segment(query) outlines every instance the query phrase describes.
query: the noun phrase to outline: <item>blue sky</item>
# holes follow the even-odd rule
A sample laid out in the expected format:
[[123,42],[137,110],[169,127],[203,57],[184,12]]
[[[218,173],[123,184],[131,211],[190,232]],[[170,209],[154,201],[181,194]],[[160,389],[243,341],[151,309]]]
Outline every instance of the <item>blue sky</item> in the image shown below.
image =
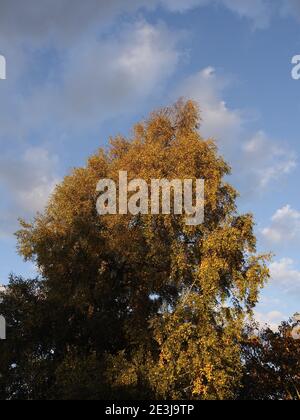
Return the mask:
[[17,228],[17,217],[30,218],[44,206],[56,183],[75,166],[83,165],[87,157],[99,147],[107,145],[109,135],[128,134],[133,123],[147,115],[153,108],[174,102],[180,95],[199,100],[203,121],[201,131],[204,136],[215,137],[221,152],[232,165],[233,173],[230,180],[240,191],[239,207],[241,211],[252,211],[255,216],[259,251],[274,251],[275,256],[271,266],[272,280],[263,293],[256,317],[273,325],[299,311],[300,283],[300,260],[298,252],[300,242],[299,153],[300,82],[291,79],[292,57],[300,53],[300,4],[298,0],[103,0],[70,1],[2,0],[0,7],[0,52],[7,60],[7,80],[0,80],[0,191],[2,199],[0,203],[0,283],[5,283],[10,272],[32,276],[35,268],[22,262],[16,253],[16,244],[13,233]]

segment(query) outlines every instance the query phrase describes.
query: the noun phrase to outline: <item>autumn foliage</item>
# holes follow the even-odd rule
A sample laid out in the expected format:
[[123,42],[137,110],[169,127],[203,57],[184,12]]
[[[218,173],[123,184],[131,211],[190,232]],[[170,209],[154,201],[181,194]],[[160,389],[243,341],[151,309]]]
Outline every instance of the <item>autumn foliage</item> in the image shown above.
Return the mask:
[[[128,399],[134,398],[169,399],[231,399],[237,395],[243,375],[242,341],[245,317],[249,316],[268,277],[265,257],[257,255],[252,215],[238,213],[236,207],[237,191],[223,179],[230,173],[229,165],[219,156],[214,140],[202,138],[199,132],[199,113],[196,103],[180,101],[172,107],[156,111],[146,120],[136,125],[130,139],[119,136],[112,139],[109,150],[100,150],[89,159],[85,167],[76,169],[58,185],[43,214],[38,214],[32,224],[22,221],[21,230],[17,233],[20,254],[38,266],[40,277],[37,281],[12,280],[0,309],[8,323],[8,339],[0,356],[0,390],[2,398],[23,399],[101,399],[105,398]],[[121,215],[99,217],[96,210],[96,184],[102,177],[117,180],[121,170],[127,171],[130,179],[205,179],[205,223],[198,226],[187,226],[182,215]]]

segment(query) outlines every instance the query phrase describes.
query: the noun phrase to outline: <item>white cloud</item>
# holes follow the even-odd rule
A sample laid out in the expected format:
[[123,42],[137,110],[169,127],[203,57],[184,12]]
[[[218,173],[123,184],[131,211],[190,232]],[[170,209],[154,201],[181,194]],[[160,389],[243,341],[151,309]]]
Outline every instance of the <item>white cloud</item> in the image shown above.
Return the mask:
[[5,191],[6,203],[2,203],[0,208],[1,230],[0,235],[10,234],[16,228],[17,217],[31,217],[38,211],[42,211],[47,202],[48,198],[55,186],[59,181],[57,173],[58,159],[56,156],[52,156],[46,149],[39,147],[27,149],[21,157],[15,158],[8,158],[3,156],[0,160],[0,188]]
[[288,243],[295,240],[300,239],[300,212],[294,209],[289,205],[287,205],[277,211],[272,217],[270,226],[263,229],[262,232],[263,237],[269,242],[275,244],[281,244]]
[[99,121],[126,112],[133,111],[140,101],[144,101],[154,94],[158,94],[162,83],[175,71],[180,55],[177,45],[179,35],[171,32],[163,25],[151,25],[142,21],[132,25],[126,26],[118,36],[113,36],[101,41],[89,41],[78,45],[71,53],[65,64],[64,86],[54,99],[55,103],[61,103],[60,114],[67,118],[74,120],[87,118]]
[[224,99],[225,91],[230,85],[230,81],[223,77],[218,76],[213,67],[208,67],[187,78],[176,91],[176,96],[182,96],[196,100],[200,105],[202,121],[201,134],[205,137],[215,137],[221,151],[233,167],[234,173],[238,173],[238,183],[243,192],[248,194],[263,191],[273,182],[289,174],[296,166],[296,155],[286,147],[281,146],[279,142],[272,140],[262,131],[258,131],[252,136],[246,128],[247,118],[242,109],[231,109]]
[[[21,178],[14,179],[12,183],[16,186],[14,196],[16,200],[22,208],[24,210],[33,214],[34,213],[43,209],[47,202],[48,198],[55,186],[60,181],[56,174],[58,162],[57,156],[51,156],[47,150],[39,147],[27,149],[20,162],[14,162],[18,167],[17,169],[15,166],[13,176],[15,177],[18,173]],[[25,171],[26,173],[24,178]]]
[[255,179],[255,183],[258,183],[261,188],[266,188],[272,181],[276,181],[283,176],[290,174],[297,164],[297,159],[295,153],[286,148],[281,146],[276,142],[268,138],[268,136],[263,131],[259,131],[249,140],[248,140],[244,146],[245,159],[251,169],[251,174]]
[[295,295],[300,295],[300,271],[295,268],[295,263],[292,259],[286,258],[281,259],[281,260],[273,262],[270,266],[271,279],[272,279],[271,283],[273,286],[277,286],[281,288],[285,293],[289,293]]
[[212,137],[221,143],[222,147],[229,147],[234,143],[241,133],[243,123],[241,114],[239,110],[231,110],[227,105],[223,98],[223,91],[228,83],[223,77],[217,77],[214,67],[208,67],[191,76],[184,81],[176,93],[177,96],[182,96],[194,99],[200,104],[202,121],[201,130],[202,135],[206,137]]
[[[163,84],[176,69],[181,54],[178,45],[180,34],[169,31],[163,24],[151,25],[144,21],[139,22],[119,27],[117,33],[113,35],[99,38],[84,38],[62,56],[58,74],[53,77],[47,77],[32,86],[25,95],[20,95],[17,87],[22,74],[10,75],[9,83],[1,87],[7,101],[0,102],[0,110],[2,121],[0,142],[7,142],[7,137],[12,137],[19,140],[26,141],[32,130],[44,132],[46,124],[51,122],[53,131],[70,134],[91,130],[110,117],[116,118],[121,114],[129,113],[138,109],[153,97],[159,95]],[[17,115],[18,125],[14,124]],[[28,69],[23,69],[23,75]]]

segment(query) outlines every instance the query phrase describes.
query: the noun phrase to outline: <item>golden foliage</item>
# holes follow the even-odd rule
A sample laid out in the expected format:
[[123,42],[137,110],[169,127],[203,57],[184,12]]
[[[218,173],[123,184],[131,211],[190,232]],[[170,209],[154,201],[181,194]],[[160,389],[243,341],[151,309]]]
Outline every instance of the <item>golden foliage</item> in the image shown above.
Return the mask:
[[[245,314],[250,313],[257,300],[259,291],[268,277],[265,257],[255,255],[255,241],[252,215],[238,215],[235,203],[237,192],[223,178],[230,173],[229,165],[218,155],[215,141],[202,139],[198,131],[200,119],[197,105],[191,101],[179,101],[175,106],[154,112],[149,119],[135,126],[132,139],[128,140],[119,136],[112,140],[109,152],[101,150],[89,159],[86,167],[74,170],[56,189],[44,214],[37,216],[33,224],[22,223],[22,229],[18,232],[19,250],[24,257],[35,261],[47,282],[48,293],[57,304],[61,304],[70,315],[69,324],[80,319],[89,331],[83,335],[98,358],[107,360],[106,380],[116,387],[146,389],[149,395],[159,398],[223,399],[232,397],[239,380],[241,369],[239,340]],[[110,178],[117,182],[119,171],[128,171],[129,179],[141,178],[149,182],[153,178],[204,179],[206,184],[205,199],[205,223],[199,226],[187,226],[183,216],[107,216],[100,218],[96,212],[96,185],[100,178]],[[100,332],[107,336],[99,338]]]

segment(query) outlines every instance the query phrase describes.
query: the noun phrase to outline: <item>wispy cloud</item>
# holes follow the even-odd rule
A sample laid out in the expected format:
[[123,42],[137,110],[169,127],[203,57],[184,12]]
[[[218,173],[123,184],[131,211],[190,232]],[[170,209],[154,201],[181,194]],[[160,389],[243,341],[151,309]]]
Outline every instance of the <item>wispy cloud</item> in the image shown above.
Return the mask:
[[59,181],[57,173],[58,158],[54,155],[50,155],[48,151],[42,147],[28,148],[23,155],[19,157],[2,156],[0,160],[0,187],[6,198],[5,202],[0,205],[0,217],[1,223],[0,236],[5,236],[10,234],[17,228],[17,217],[30,217],[38,211],[42,210],[47,202],[49,195]]
[[[51,121],[61,128],[61,133],[73,127],[75,132],[79,128],[98,124],[109,118],[135,111],[141,102],[152,96],[154,91],[157,95],[165,80],[169,78],[175,70],[181,54],[178,44],[180,34],[171,32],[163,24],[153,25],[141,20],[135,23],[122,26],[115,34],[99,39],[91,38],[85,38],[73,48],[67,50],[60,59],[59,74],[54,77],[47,77],[47,71],[44,78],[36,82],[23,96],[16,89],[26,73],[26,66],[24,65],[20,74],[10,75],[14,80],[4,87],[5,91],[6,102],[0,104],[0,109],[4,125],[1,131],[2,138],[12,135],[26,141],[26,136],[33,130],[37,131],[40,126],[44,127],[51,117]],[[11,108],[19,117],[17,127],[12,116]],[[33,64],[29,61],[28,66]]]
[[157,94],[165,80],[173,74],[179,61],[180,52],[177,46],[179,35],[170,31],[163,25],[152,25],[144,21],[140,21],[132,25],[126,25],[118,35],[106,38],[105,40],[84,42],[72,51],[65,63],[64,84],[62,92],[57,92],[57,96],[53,101],[61,103],[61,111],[64,115],[64,119],[71,119],[72,123],[77,119],[93,119],[98,122],[107,118],[131,111],[135,112],[140,100],[144,101],[153,95],[154,90]]
[[241,111],[230,109],[223,97],[224,93],[224,89],[228,86],[229,82],[223,77],[217,76],[216,70],[212,67],[207,67],[197,73],[190,76],[181,84],[176,92],[176,96],[183,96],[194,99],[200,104],[202,121],[201,132],[205,137],[213,137],[220,142],[221,146],[227,149],[235,143],[240,135],[242,130],[243,121]]
[[274,244],[280,244],[285,243],[296,240],[300,241],[300,212],[294,209],[290,205],[286,205],[275,212],[271,219],[271,224],[267,227],[262,230],[262,235],[269,243]]
[[272,285],[279,287],[283,290],[285,294],[289,293],[295,295],[300,296],[300,271],[295,267],[295,263],[292,259],[284,258],[274,262],[270,265],[270,269],[272,281]]
[[223,76],[219,76],[213,67],[208,67],[188,77],[179,87],[176,92],[177,97],[181,95],[195,100],[200,104],[202,120],[201,132],[202,136],[215,138],[222,152],[232,165],[235,173],[239,172],[238,181],[243,193],[252,194],[256,192],[261,193],[276,181],[290,174],[297,165],[297,156],[294,151],[283,145],[285,142],[271,139],[262,129],[253,133],[247,129],[247,113],[242,109],[233,109],[225,100],[225,90],[231,87],[230,79]]
[[247,161],[250,168],[250,172],[255,179],[255,181],[260,187],[264,189],[270,185],[270,183],[279,179],[283,176],[290,174],[297,165],[297,155],[293,151],[286,147],[283,147],[284,142],[275,141],[269,138],[264,131],[261,130],[254,134],[254,136],[247,141],[244,146],[245,161]]

